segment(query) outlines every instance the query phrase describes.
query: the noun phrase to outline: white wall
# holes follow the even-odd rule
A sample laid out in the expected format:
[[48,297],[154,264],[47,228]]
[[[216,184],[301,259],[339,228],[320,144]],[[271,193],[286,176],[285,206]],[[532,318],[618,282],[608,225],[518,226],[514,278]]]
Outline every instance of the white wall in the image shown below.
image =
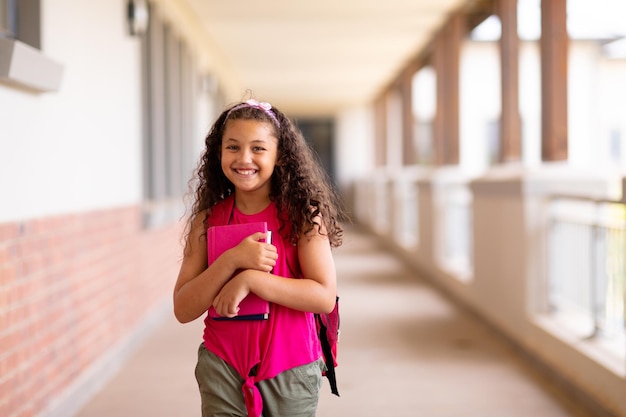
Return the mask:
[[[126,18],[127,0],[57,0],[53,2],[42,2],[42,50],[45,55],[63,65],[64,73],[60,91],[37,95],[0,84],[0,222],[134,204],[142,201],[143,179],[140,39],[129,36]],[[155,12],[165,19],[190,48],[199,73],[219,78],[220,88],[228,98],[243,90],[219,53],[206,38],[206,34],[186,3],[175,0],[152,0]],[[198,136],[195,150],[198,154],[216,110],[214,103],[202,96],[198,104],[201,111],[194,132]]]
[[57,0],[52,8],[43,3],[42,18],[43,53],[65,66],[62,84],[58,92],[34,94],[0,84],[0,222],[135,203],[141,199],[141,160],[140,65],[139,40],[128,35],[124,14],[126,2],[122,0],[94,0],[87,2],[75,0]]

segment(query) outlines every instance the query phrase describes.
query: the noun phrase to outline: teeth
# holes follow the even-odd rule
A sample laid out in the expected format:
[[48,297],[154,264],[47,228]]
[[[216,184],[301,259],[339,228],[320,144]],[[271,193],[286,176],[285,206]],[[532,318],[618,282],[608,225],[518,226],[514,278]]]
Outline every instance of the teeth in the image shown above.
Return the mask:
[[248,170],[237,170],[238,173],[242,175],[251,175],[255,173],[255,170],[250,169]]

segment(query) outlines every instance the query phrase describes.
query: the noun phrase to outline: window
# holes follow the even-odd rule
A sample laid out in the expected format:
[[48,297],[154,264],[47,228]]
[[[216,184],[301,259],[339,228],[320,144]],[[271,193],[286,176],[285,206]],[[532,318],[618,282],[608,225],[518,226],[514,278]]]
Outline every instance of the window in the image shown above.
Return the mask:
[[17,16],[16,5],[16,0],[0,0],[0,37],[7,38],[15,38],[16,34],[16,20]]
[[151,227],[178,220],[181,216],[181,197],[187,190],[187,184],[195,164],[194,145],[193,141],[196,103],[197,77],[188,45],[151,9],[148,29],[142,40],[143,55],[144,125],[144,226]]
[[0,62],[8,64],[0,66],[0,82],[13,86],[27,89],[36,92],[55,91],[60,88],[63,69],[61,65],[43,55],[39,49],[41,45],[40,0],[0,0]]

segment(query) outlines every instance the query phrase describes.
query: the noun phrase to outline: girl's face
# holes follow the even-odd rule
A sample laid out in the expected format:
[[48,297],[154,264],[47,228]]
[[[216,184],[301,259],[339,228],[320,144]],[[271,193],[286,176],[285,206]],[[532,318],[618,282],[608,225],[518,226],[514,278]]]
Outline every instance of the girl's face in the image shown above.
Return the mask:
[[270,190],[270,179],[277,161],[277,153],[278,141],[274,134],[274,130],[271,124],[254,120],[236,119],[227,122],[222,139],[221,152],[221,167],[225,175],[233,184],[238,192],[261,192],[265,196],[269,196]]

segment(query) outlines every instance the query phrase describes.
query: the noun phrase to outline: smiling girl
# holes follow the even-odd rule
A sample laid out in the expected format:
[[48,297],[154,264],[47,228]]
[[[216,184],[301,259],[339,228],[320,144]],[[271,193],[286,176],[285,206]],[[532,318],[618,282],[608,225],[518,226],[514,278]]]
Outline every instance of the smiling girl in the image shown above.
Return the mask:
[[[341,210],[337,196],[330,182],[297,128],[284,114],[267,103],[248,100],[224,111],[214,123],[205,141],[206,147],[196,172],[193,204],[187,227],[183,260],[174,290],[174,312],[180,323],[190,322],[205,314],[212,306],[220,316],[236,317],[240,302],[251,292],[270,302],[270,314],[267,320],[216,321],[206,314],[203,341],[199,348],[195,373],[201,395],[203,416],[276,416],[315,416],[324,366],[313,313],[329,313],[335,306],[337,290],[336,274],[331,249],[342,244]],[[208,226],[265,221],[273,232],[271,244],[264,242],[265,234],[255,233],[208,265],[206,235]]]

